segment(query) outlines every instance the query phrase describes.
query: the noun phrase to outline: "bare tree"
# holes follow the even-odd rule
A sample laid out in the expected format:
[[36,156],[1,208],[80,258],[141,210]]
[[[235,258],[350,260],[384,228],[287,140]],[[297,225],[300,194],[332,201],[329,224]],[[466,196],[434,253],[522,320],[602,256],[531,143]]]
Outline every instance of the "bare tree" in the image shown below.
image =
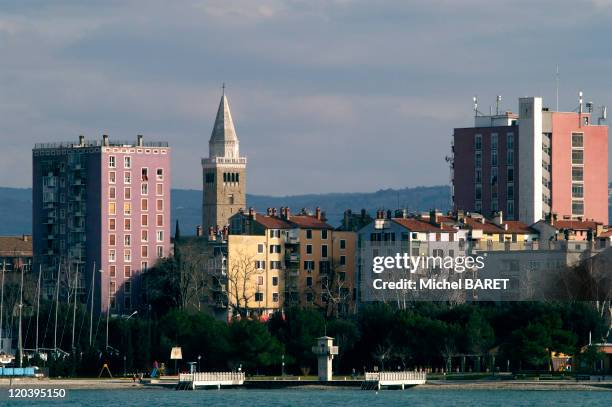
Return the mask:
[[263,271],[257,268],[255,262],[255,256],[247,254],[243,250],[239,249],[234,252],[232,252],[228,261],[229,264],[227,272],[228,289],[228,305],[233,309],[234,313],[243,316],[247,316],[252,300],[254,300],[256,292],[256,282],[253,278],[263,273]]

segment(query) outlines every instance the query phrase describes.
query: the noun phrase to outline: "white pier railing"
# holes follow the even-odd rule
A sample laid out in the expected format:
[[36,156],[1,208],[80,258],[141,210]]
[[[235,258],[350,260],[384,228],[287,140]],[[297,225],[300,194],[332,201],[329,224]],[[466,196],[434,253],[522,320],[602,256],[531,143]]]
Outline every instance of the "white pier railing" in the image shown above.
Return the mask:
[[192,388],[204,386],[226,386],[243,385],[245,378],[245,372],[197,372],[195,373],[183,373],[179,374],[179,383],[189,383]]
[[376,386],[379,390],[381,386],[399,386],[403,388],[406,386],[412,386],[426,383],[426,372],[406,371],[389,371],[387,372],[366,372],[364,382],[376,383]]

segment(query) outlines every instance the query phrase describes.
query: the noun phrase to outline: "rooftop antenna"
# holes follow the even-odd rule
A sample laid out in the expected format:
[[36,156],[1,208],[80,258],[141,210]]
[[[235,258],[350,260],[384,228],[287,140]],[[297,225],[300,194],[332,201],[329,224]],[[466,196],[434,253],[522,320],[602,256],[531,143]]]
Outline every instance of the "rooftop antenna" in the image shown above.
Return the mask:
[[556,110],[558,113],[559,109],[559,67],[557,63],[556,70]]
[[478,100],[477,96],[474,96],[473,98],[474,108],[474,112],[475,116],[478,116]]
[[601,106],[601,114],[599,118],[598,119],[598,123],[599,125],[606,121],[607,119],[607,106]]
[[496,97],[496,115],[499,115],[500,113],[500,105],[502,98],[501,94]]
[[224,81],[222,84],[222,95],[225,95],[225,90],[226,86]]
[[582,127],[582,122],[583,104],[583,93],[580,89],[579,94],[579,127]]

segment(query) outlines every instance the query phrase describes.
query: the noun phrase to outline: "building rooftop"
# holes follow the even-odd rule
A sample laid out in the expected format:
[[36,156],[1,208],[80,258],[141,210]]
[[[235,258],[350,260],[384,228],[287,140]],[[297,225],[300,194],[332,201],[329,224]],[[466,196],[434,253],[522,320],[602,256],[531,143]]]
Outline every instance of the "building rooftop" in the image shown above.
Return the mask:
[[0,256],[31,256],[33,251],[32,240],[32,236],[28,235],[24,235],[20,236],[0,236]]
[[36,143],[34,146],[34,150],[45,149],[60,149],[85,148],[109,146],[110,147],[169,147],[168,142],[164,141],[144,141],[143,137],[139,135],[136,140],[131,141],[117,140],[111,140],[108,136],[103,135],[102,139],[94,140],[86,140],[84,136],[79,136],[79,140],[74,142],[70,141],[43,143]]

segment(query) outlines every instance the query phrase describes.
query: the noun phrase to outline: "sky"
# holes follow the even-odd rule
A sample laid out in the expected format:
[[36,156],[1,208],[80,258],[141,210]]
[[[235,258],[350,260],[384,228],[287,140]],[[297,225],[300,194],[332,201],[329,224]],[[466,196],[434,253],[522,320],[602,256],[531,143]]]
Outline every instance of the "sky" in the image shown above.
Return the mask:
[[25,187],[31,186],[31,150],[35,142],[76,140],[80,133],[91,139],[107,134],[113,139],[134,139],[144,133],[146,140],[168,141],[172,148],[173,187],[202,189],[200,158],[208,156],[208,143],[221,93],[221,84],[225,83],[242,154],[248,157],[247,192],[280,196],[310,193],[375,191],[380,189],[449,184],[449,169],[443,158],[449,154],[453,128],[472,125],[472,96],[477,95],[483,112],[502,94],[502,108],[516,111],[519,96],[542,96],[546,106],[555,106],[555,69],[558,64],[560,110],[575,109],[579,90],[597,106],[612,103],[612,0],[497,1],[455,0],[399,1],[354,0],[254,1],[223,0],[219,1],[14,1],[0,2],[0,169],[0,186]]

